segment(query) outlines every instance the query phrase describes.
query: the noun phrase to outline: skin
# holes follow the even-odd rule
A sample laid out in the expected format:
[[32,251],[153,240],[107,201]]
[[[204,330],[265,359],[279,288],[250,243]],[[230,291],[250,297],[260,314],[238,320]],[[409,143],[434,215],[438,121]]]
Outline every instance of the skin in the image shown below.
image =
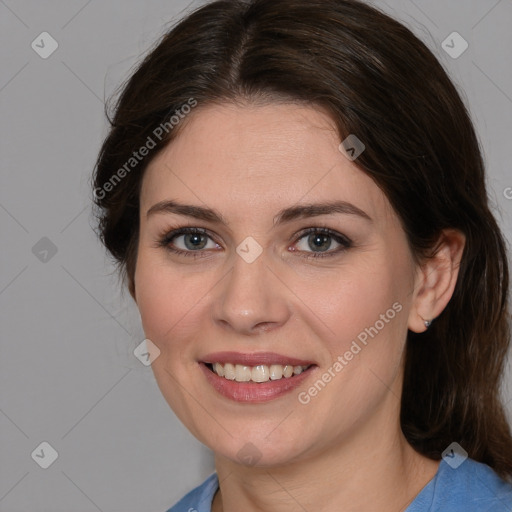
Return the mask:
[[[226,104],[197,107],[187,118],[178,137],[149,163],[140,194],[140,231],[134,293],[146,335],[161,351],[152,366],[160,391],[179,418],[198,439],[213,450],[221,487],[213,502],[213,512],[318,510],[331,511],[403,510],[436,473],[439,463],[415,453],[401,432],[399,420],[403,359],[407,329],[424,332],[424,320],[438,317],[452,296],[465,239],[461,233],[445,230],[437,256],[416,267],[397,216],[378,186],[338,149],[340,141],[331,118],[311,106],[277,103],[264,105]],[[252,404],[234,402],[216,393],[199,369],[198,360],[207,353],[229,350],[243,352],[274,352],[316,362],[317,367],[299,389],[269,402]],[[360,332],[373,325],[397,301],[403,308],[307,405],[299,403],[297,393],[308,389],[347,349]],[[273,218],[282,209],[293,205],[338,200],[348,201],[370,215],[372,222],[357,216],[339,213],[299,219],[274,227]],[[183,225],[206,229],[211,235],[198,258],[177,255],[157,244],[162,234]],[[154,204],[168,200],[215,209],[227,220],[225,225],[169,213],[146,214]],[[333,237],[326,240],[331,257],[315,258],[311,255],[320,252],[300,231],[310,227],[331,229],[351,239],[353,246],[335,254],[340,245]],[[236,247],[250,235],[264,250],[252,264],[237,255]],[[250,441],[256,448],[259,459],[255,466],[242,462],[236,454]],[[172,241],[173,246],[186,251],[183,234]]]

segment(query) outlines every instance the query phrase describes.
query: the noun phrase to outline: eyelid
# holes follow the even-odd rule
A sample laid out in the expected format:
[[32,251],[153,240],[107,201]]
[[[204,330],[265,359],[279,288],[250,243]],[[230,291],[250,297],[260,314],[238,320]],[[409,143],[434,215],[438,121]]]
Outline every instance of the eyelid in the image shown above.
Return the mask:
[[294,237],[295,239],[295,243],[306,235],[313,233],[319,233],[329,235],[335,239],[337,238],[341,239],[343,243],[352,243],[352,241],[345,235],[335,230],[325,226],[316,225],[310,227],[304,228],[297,233]]

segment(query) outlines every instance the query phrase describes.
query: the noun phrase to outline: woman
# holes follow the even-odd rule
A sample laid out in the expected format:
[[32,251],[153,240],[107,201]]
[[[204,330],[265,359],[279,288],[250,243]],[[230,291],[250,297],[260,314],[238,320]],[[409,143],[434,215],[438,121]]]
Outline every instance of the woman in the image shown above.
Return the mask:
[[239,0],[212,2],[186,17],[163,38],[130,78],[118,100],[111,130],[98,157],[94,186],[101,238],[118,263],[140,312],[156,380],[167,402],[190,431],[215,453],[216,472],[169,511],[441,511],[512,510],[512,438],[498,391],[510,338],[507,321],[508,271],[505,242],[488,205],[483,162],[472,123],[458,93],[433,55],[407,28],[373,8],[356,0]]

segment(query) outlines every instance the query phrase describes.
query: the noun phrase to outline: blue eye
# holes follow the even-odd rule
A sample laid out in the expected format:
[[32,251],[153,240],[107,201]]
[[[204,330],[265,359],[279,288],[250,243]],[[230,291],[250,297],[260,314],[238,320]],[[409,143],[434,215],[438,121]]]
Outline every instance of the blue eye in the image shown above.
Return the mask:
[[[215,242],[207,230],[201,228],[189,227],[183,227],[171,231],[163,235],[158,242],[158,246],[162,247],[176,254],[195,258],[200,257],[204,257],[208,255],[207,249],[218,249],[222,247]],[[327,257],[334,256],[345,251],[352,246],[352,241],[343,235],[327,228],[312,227],[302,231],[296,239],[295,245],[303,239],[305,239],[307,246],[299,249],[293,249],[299,256],[309,258]],[[328,250],[332,248],[333,241],[340,246],[332,250]],[[181,242],[176,242],[181,238]],[[210,241],[210,247],[207,246]]]
[[[352,247],[352,241],[343,235],[327,228],[309,228],[302,232],[297,241],[299,241],[306,237],[307,248],[312,249],[312,252],[303,257],[327,257],[334,256]],[[332,245],[333,240],[340,246],[337,249],[328,251]],[[298,250],[302,252],[309,252],[302,249]],[[319,251],[314,250],[319,248]]]
[[[168,233],[160,240],[159,245],[166,248],[172,252],[186,256],[199,257],[203,249],[210,249],[220,247],[218,244],[214,243],[214,247],[207,247],[207,243],[210,236],[206,230],[199,228],[182,228],[176,229]],[[176,240],[183,237],[184,248],[175,248]]]

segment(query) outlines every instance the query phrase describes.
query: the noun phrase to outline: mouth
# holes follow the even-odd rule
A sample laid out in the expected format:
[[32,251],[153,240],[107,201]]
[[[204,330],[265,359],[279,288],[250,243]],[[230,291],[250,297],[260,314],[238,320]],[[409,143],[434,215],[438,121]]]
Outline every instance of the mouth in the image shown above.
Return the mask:
[[318,366],[312,362],[279,355],[271,353],[245,354],[229,352],[206,355],[203,361],[199,361],[199,365],[209,384],[224,397],[237,402],[260,403],[275,399],[284,395],[295,389],[311,375]]

